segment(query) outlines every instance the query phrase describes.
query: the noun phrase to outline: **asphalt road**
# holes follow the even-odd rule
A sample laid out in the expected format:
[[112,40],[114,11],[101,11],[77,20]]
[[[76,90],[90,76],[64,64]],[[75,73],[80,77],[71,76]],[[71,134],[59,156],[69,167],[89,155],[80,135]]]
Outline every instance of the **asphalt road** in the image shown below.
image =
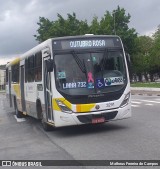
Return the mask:
[[[58,128],[51,132],[44,132],[40,122],[30,117],[25,118],[18,122],[17,121],[14,116],[14,111],[8,107],[5,99],[5,95],[0,94],[0,159],[11,160],[159,160],[160,158],[160,97],[156,96],[146,96],[132,95],[132,118],[98,125],[75,126],[63,128]],[[116,168],[116,169],[125,167],[85,167],[57,167],[60,168]],[[152,168],[150,167],[126,167],[127,169],[130,168]],[[53,168],[58,168],[56,167],[50,167]]]

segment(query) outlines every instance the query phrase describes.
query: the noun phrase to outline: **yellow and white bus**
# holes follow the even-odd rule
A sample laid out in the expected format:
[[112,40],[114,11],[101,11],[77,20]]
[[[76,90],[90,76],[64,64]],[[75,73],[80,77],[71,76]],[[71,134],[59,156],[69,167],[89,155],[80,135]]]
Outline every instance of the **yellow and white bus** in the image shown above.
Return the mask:
[[131,117],[130,84],[129,76],[125,54],[122,42],[118,36],[100,35],[85,35],[83,36],[79,36],[65,37],[49,39],[25,53],[6,66],[6,90],[7,96],[10,102],[10,106],[14,106],[16,114],[19,118],[22,114],[32,116],[43,121],[42,123],[45,130],[49,130],[51,126],[53,127],[57,127],[73,125],[104,123],[109,121],[127,118]]

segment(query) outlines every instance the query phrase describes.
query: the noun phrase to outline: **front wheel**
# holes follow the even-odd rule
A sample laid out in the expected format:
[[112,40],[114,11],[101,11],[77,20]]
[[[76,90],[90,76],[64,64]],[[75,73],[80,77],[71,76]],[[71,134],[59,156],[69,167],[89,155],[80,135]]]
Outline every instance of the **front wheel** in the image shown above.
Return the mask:
[[15,114],[17,117],[17,118],[21,118],[22,116],[22,115],[18,110],[16,99],[14,99],[14,102]]
[[54,127],[50,125],[46,122],[44,118],[43,114],[42,112],[42,117],[41,122],[44,130],[47,131],[53,131]]

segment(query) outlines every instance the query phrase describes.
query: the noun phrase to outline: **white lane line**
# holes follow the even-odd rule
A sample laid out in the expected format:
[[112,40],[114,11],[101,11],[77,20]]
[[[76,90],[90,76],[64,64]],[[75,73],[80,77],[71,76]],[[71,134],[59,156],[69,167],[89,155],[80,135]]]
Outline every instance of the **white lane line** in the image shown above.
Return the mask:
[[141,107],[139,105],[135,105],[131,104],[132,107]]
[[131,103],[136,104],[141,104],[141,102],[131,101]]
[[153,104],[147,103],[149,104],[144,104],[148,106],[153,106]]
[[160,104],[160,102],[156,101],[145,100],[137,99],[133,99],[135,100],[139,100],[140,101],[152,103],[156,103]]
[[27,120],[24,118],[17,118],[17,116],[15,114],[14,116],[17,122],[23,122]]

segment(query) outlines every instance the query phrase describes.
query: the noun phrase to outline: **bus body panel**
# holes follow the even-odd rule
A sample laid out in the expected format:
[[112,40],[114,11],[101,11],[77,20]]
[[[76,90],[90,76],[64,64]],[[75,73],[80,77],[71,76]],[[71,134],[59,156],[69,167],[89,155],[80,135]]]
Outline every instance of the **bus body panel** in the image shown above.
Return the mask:
[[[101,115],[105,113],[107,114],[108,113],[117,112],[116,116],[112,119],[105,120],[108,121],[106,122],[111,121],[123,119],[126,119],[130,117],[131,117],[131,98],[129,99],[129,103],[125,106],[121,108],[120,106],[126,94],[128,94],[130,91],[130,86],[128,85],[125,90],[124,93],[119,100],[117,100],[110,102],[98,103],[94,104],[94,108],[91,108],[93,104],[89,105],[86,105],[88,106],[88,111],[90,108],[90,111],[80,112],[76,111],[79,109],[76,109],[76,105],[71,105],[70,107],[73,112],[73,113],[70,114],[62,112],[58,106],[57,105],[55,100],[58,99],[59,99],[65,103],[66,103],[64,98],[59,98],[53,99],[53,108],[55,116],[55,124],[54,122],[55,127],[69,126],[72,125],[88,124],[87,122],[85,123],[81,122],[77,117],[78,116],[84,116],[84,118],[89,118],[86,116],[93,115]],[[109,105],[113,103],[114,103],[114,107],[106,108],[106,104],[110,104]],[[97,110],[95,109],[96,105],[99,105],[101,109],[99,110]],[[84,105],[84,107],[86,106],[85,104],[83,105],[82,103],[82,108]]]

